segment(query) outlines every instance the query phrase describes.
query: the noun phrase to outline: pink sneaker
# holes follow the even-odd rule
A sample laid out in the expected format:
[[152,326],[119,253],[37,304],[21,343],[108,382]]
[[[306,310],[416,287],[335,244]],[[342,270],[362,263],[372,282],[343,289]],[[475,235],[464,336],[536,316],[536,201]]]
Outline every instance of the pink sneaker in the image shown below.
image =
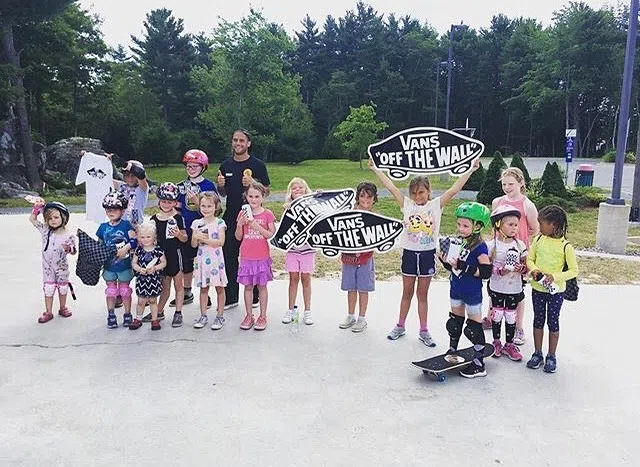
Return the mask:
[[254,325],[254,319],[253,315],[249,314],[247,314],[243,320],[240,325],[240,329],[244,330],[248,330],[252,328]]
[[494,353],[493,357],[497,358],[501,357],[504,348],[500,340],[498,339],[497,339],[493,341]]
[[508,358],[514,361],[521,361],[523,357],[522,356],[522,355],[519,351],[519,349],[515,344],[511,343],[506,343],[501,351],[508,356]]
[[255,322],[254,330],[259,331],[260,331],[264,330],[267,326],[267,322],[266,317],[262,316],[259,316]]

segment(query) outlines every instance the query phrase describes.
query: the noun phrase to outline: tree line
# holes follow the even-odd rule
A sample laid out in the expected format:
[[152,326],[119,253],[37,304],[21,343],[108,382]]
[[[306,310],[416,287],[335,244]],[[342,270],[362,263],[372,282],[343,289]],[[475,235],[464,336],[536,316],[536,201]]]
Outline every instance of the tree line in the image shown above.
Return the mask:
[[254,134],[254,153],[270,161],[298,162],[310,157],[337,158],[353,155],[340,127],[353,109],[366,105],[375,109],[379,138],[411,126],[445,126],[448,47],[452,47],[450,128],[463,127],[467,119],[489,152],[520,153],[532,156],[561,156],[564,151],[564,128],[577,128],[576,156],[600,155],[614,145],[628,13],[623,7],[594,9],[584,2],[568,2],[545,28],[533,18],[493,17],[489,28],[454,27],[450,34],[440,34],[427,22],[408,16],[383,15],[362,1],[341,17],[328,16],[320,22],[306,15],[294,37],[254,9],[238,22],[223,21],[209,33],[187,34],[183,21],[164,8],[147,13],[142,36],[133,38],[131,47],[108,48],[100,30],[100,19],[70,0],[8,0],[0,8],[3,47],[0,66],[0,122],[20,113],[21,102],[30,123],[32,139],[48,144],[70,136],[87,136],[102,139],[105,150],[159,164],[174,162],[187,148],[201,147],[218,161],[229,154],[229,136],[235,127],[245,127]]

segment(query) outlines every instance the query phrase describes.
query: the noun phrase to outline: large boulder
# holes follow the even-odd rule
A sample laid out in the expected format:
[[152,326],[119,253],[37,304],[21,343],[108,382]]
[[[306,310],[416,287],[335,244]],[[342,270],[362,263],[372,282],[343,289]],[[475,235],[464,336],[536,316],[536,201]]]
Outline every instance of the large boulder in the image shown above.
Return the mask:
[[37,196],[38,193],[31,191],[16,183],[11,181],[7,181],[7,180],[0,177],[0,198],[22,198],[28,195]]
[[41,164],[40,169],[41,175],[47,183],[55,185],[54,188],[63,188],[62,184],[68,184],[69,187],[75,185],[75,179],[80,164],[81,154],[82,150],[98,154],[104,154],[101,141],[97,139],[78,137],[63,139],[43,149],[40,153],[40,158]]

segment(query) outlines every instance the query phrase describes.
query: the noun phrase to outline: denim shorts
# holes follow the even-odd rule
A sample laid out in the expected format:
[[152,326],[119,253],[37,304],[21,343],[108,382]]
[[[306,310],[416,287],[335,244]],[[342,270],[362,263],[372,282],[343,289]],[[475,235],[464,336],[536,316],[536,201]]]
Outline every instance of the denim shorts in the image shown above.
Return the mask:
[[112,271],[104,270],[102,275],[103,279],[107,282],[119,282],[128,283],[134,278],[134,274],[132,269],[126,269],[121,271]]
[[345,291],[371,292],[375,290],[375,264],[372,256],[366,263],[359,265],[342,264],[341,290]]
[[417,251],[404,249],[402,254],[401,271],[403,275],[419,277],[430,277],[434,276],[436,272],[435,265],[435,250]]

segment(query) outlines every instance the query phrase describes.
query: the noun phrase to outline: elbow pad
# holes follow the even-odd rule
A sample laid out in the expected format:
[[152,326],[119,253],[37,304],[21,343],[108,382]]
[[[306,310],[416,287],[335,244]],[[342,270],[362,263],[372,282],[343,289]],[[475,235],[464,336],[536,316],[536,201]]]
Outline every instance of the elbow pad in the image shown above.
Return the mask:
[[491,277],[493,268],[491,264],[479,264],[478,268],[479,272],[479,275],[481,279],[488,279]]
[[458,260],[456,269],[460,270],[462,274],[473,276],[474,276],[479,267],[476,266],[472,266],[468,264],[468,263],[464,261]]
[[144,168],[134,164],[131,165],[130,173],[132,173],[137,179],[142,180],[146,178],[146,173]]

